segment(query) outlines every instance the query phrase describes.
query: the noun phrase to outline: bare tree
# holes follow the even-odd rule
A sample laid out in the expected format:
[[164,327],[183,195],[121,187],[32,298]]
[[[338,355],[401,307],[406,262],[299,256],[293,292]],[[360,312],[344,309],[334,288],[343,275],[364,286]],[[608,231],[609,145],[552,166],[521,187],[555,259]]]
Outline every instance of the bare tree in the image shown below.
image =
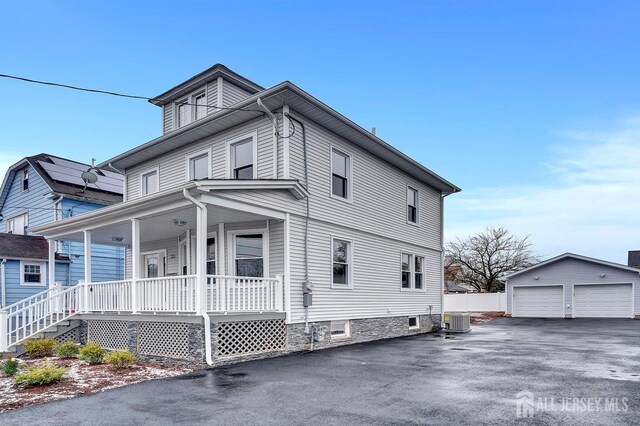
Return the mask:
[[528,236],[522,239],[510,234],[508,230],[501,228],[487,228],[483,231],[465,239],[458,238],[455,242],[447,243],[445,250],[445,271],[453,265],[459,265],[459,269],[456,274],[456,280],[460,283],[468,284],[480,292],[494,292],[504,289],[504,282],[500,279],[505,275],[528,267],[539,261],[531,249],[532,244]]

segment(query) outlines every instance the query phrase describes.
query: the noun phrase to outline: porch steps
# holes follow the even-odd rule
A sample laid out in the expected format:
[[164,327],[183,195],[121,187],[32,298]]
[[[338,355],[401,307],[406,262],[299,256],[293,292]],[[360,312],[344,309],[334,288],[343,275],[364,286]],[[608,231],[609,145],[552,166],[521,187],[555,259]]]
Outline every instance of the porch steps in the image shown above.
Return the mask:
[[[29,339],[49,338],[57,339],[69,332],[79,328],[81,325],[81,320],[67,319],[69,320],[62,321],[45,329],[41,332],[34,335]],[[12,353],[18,356],[22,355],[26,352],[20,343],[9,348],[8,352]]]

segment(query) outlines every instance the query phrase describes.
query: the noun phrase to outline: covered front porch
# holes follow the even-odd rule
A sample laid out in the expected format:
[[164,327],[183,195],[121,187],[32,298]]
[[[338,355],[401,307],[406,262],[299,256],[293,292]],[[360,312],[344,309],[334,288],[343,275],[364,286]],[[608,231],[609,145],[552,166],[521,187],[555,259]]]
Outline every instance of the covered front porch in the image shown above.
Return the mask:
[[[214,315],[263,314],[286,313],[288,240],[289,236],[289,213],[275,209],[256,205],[210,191],[185,188],[162,196],[148,196],[146,200],[137,200],[86,219],[79,218],[63,227],[49,229],[43,232],[49,241],[52,255],[57,240],[84,242],[85,278],[78,284],[77,307],[79,313],[104,314],[200,315],[206,313]],[[92,248],[95,244],[118,245],[126,248],[125,280],[100,282],[92,278]],[[55,262],[48,270],[49,276],[55,276]]]

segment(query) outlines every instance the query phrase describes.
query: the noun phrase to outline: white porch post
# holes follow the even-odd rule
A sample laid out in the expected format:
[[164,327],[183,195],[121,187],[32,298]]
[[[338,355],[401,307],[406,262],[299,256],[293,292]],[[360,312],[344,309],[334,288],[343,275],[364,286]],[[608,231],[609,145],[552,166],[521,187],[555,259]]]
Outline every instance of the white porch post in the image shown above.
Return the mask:
[[91,260],[91,242],[92,238],[90,229],[83,231],[84,235],[84,277],[83,290],[84,288],[83,297],[83,309],[86,313],[89,309],[89,285],[92,281]]
[[48,242],[48,285],[50,290],[56,286],[55,280],[55,248],[56,244],[55,240],[49,239]]
[[[217,271],[217,275],[226,275],[225,243],[225,226],[223,222],[218,224],[217,242],[219,253],[218,260],[216,263]],[[226,289],[228,280],[223,278],[224,279],[217,279],[216,284],[219,290],[217,300],[217,309],[223,311],[227,312]]]
[[[284,300],[285,320],[286,324],[291,324],[291,305],[290,276],[291,278],[290,269],[290,213],[286,213],[284,225],[284,286]],[[282,295],[278,296],[282,298]]]
[[207,310],[207,272],[206,274],[207,257],[206,253],[207,247],[207,237],[208,211],[206,207],[202,208],[197,208],[197,217],[196,254],[196,262],[197,290],[195,299],[196,305],[196,313],[201,314]]
[[140,228],[139,219],[135,218],[131,220],[132,224],[131,228],[132,232],[132,255],[131,259],[132,263],[131,292],[132,313],[138,313],[138,300],[137,281],[140,276]]

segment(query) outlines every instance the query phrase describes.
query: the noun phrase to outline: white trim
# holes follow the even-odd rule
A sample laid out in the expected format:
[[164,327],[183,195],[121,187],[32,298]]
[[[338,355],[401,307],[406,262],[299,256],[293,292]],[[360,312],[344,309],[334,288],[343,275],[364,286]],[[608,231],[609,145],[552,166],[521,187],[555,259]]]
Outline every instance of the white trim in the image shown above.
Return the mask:
[[[400,249],[400,264],[399,287],[401,292],[426,293],[426,262],[427,256],[423,254],[414,252],[410,250],[406,250]],[[410,275],[409,288],[402,288],[402,273],[405,272],[402,268],[402,258],[405,253],[411,257],[410,264]],[[415,257],[420,257],[423,259],[422,266],[423,271],[421,272],[423,277],[422,284],[422,288],[416,289],[415,286]]]
[[620,269],[636,273],[640,275],[640,271],[639,269],[598,259],[588,257],[571,253],[566,253],[561,255],[560,255],[541,262],[528,268],[515,272],[504,277],[505,278],[511,278],[521,274],[538,268],[567,258],[571,258],[587,262],[594,263],[602,265]]
[[[329,326],[330,340],[339,340],[348,339],[351,337],[350,320],[331,320]],[[333,323],[343,323],[344,325],[344,332],[340,334],[332,334],[331,327]]]
[[411,330],[420,329],[420,317],[417,315],[413,315],[408,317],[408,322],[413,318],[417,319],[416,320],[416,325],[414,326],[409,325],[408,327],[410,331]]
[[[219,249],[220,241],[218,237],[218,232],[216,231],[210,231],[212,232],[207,232],[207,241],[210,237],[215,239],[215,247],[216,249],[214,255],[214,260],[216,268],[216,275],[223,275],[219,273],[220,264],[221,264],[219,257]],[[207,258],[209,253],[205,253],[205,258]],[[208,259],[207,262],[208,264]]]
[[286,213],[277,210],[273,210],[267,207],[262,207],[258,205],[246,203],[242,201],[233,200],[224,197],[207,194],[202,194],[200,201],[206,204],[222,207],[247,213],[251,213],[276,219],[285,219]]
[[286,213],[284,223],[284,286],[285,322],[289,325],[291,322],[291,274],[290,255],[291,249],[290,226],[290,213]]
[[[420,215],[421,211],[420,206],[420,191],[416,187],[411,185],[407,182],[405,197],[407,198],[405,204],[405,213],[406,223],[413,226],[420,226]],[[416,222],[411,222],[408,217],[408,194],[409,190],[415,191],[416,195]]]
[[250,139],[252,140],[253,170],[253,179],[257,179],[258,168],[257,157],[257,145],[258,131],[257,129],[251,132],[243,134],[244,135],[233,138],[226,141],[225,163],[226,165],[226,178],[234,180],[233,173],[231,169],[231,146],[240,142]]
[[195,178],[191,177],[191,171],[190,164],[192,159],[205,155],[207,156],[207,179],[212,179],[212,156],[211,147],[189,154],[185,154],[185,181],[195,180]]
[[216,92],[217,97],[216,101],[217,103],[217,107],[222,109],[223,105],[223,77],[219,76],[217,79],[217,94]]
[[[46,262],[40,261],[30,261],[20,260],[20,286],[43,287],[47,286],[46,272],[47,268],[46,266]],[[40,267],[40,282],[36,283],[29,283],[25,282],[24,277],[24,266],[30,266],[35,265]]]
[[[353,171],[354,163],[352,154],[332,144],[330,146],[330,156],[329,160],[330,164],[329,183],[329,193],[331,198],[342,201],[342,202],[353,203]],[[333,194],[333,152],[334,150],[348,157],[348,167],[347,198],[340,197]]]
[[[173,130],[176,130],[185,127],[190,124],[200,120],[209,114],[208,97],[208,83],[203,86],[193,90],[189,93],[181,97],[177,100],[171,102],[173,106],[172,111]],[[195,104],[195,98],[204,94],[205,103],[204,107],[205,109],[205,113],[203,117],[199,119],[196,119],[196,111],[197,107]],[[188,118],[184,125],[180,126],[179,121],[178,108],[181,103],[187,103],[187,108],[188,112],[187,114]]]
[[[190,253],[189,239],[188,232],[185,237],[181,242],[178,236],[178,275],[181,276],[183,275],[183,269],[182,271],[183,266],[186,266],[186,275],[191,275],[191,269],[189,251]],[[183,247],[186,249],[183,255]]]
[[[29,180],[30,180],[30,174],[29,169],[30,165],[28,163],[28,165],[20,170],[20,193],[29,192],[30,186],[31,184]],[[26,178],[28,186],[26,190],[24,189],[25,173],[26,171],[27,178]]]
[[[354,258],[355,246],[353,238],[345,238],[331,233],[330,238],[330,262],[329,267],[331,288],[341,290],[353,290],[354,286],[354,264],[355,266]],[[348,281],[347,285],[341,284],[334,284],[333,279],[333,252],[334,240],[336,240],[349,243],[349,251],[347,255],[348,277]]]
[[[548,287],[562,287],[562,314],[559,318],[565,318],[566,295],[566,291],[565,284],[548,283],[534,285],[528,284],[511,285],[511,313],[512,317],[517,317],[515,310],[515,302],[514,298],[515,294],[514,288],[519,287],[533,288]],[[555,316],[550,318],[556,318]]]
[[227,261],[228,271],[228,275],[236,276],[237,272],[235,269],[235,258],[236,260],[235,240],[237,236],[253,234],[261,234],[263,241],[263,277],[268,278],[269,276],[269,234],[267,228],[252,228],[250,229],[240,229],[227,231],[227,249],[228,257]]
[[[145,197],[143,196],[154,194],[160,191],[160,186],[159,165],[154,167],[146,170],[139,173],[140,197]],[[155,172],[157,181],[157,190],[152,192],[144,193],[144,177]]]
[[25,222],[23,230],[24,231],[20,234],[16,234],[12,231],[11,233],[17,235],[28,235],[27,233],[27,229],[29,225],[29,211],[27,210],[23,210],[23,211],[5,219],[6,224],[5,225],[5,230],[8,234],[9,232],[9,223],[17,218],[21,216],[25,216]]
[[571,283],[571,294],[572,298],[571,309],[571,318],[575,318],[575,287],[578,286],[601,285],[631,285],[631,308],[630,317],[631,319],[635,318],[635,282],[601,282],[597,283],[594,282],[590,283]]

